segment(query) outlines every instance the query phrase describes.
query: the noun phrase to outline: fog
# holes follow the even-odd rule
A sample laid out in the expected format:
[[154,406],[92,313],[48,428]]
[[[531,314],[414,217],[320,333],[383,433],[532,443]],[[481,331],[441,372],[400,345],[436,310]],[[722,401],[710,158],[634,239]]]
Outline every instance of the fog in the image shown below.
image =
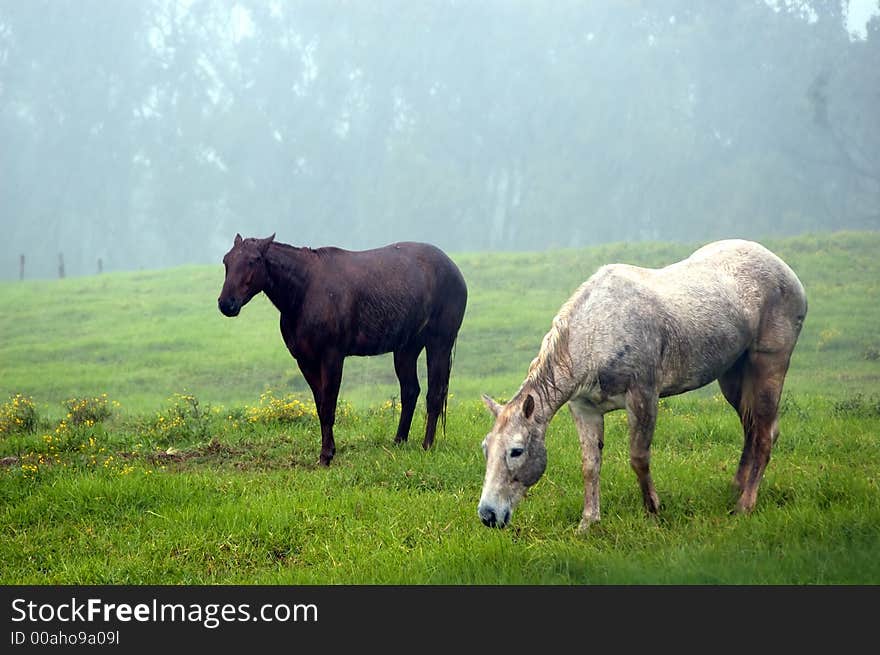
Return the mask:
[[836,229],[880,229],[880,3],[872,0],[696,2],[692,0],[607,1],[437,0],[284,2],[280,0],[0,0],[0,280],[19,279],[23,255],[25,279],[58,277],[60,255],[67,276],[148,269],[219,262],[235,236],[268,236],[296,245],[368,248],[399,240],[427,240],[451,252],[581,247],[613,241],[666,240],[696,242],[725,237],[765,238]]

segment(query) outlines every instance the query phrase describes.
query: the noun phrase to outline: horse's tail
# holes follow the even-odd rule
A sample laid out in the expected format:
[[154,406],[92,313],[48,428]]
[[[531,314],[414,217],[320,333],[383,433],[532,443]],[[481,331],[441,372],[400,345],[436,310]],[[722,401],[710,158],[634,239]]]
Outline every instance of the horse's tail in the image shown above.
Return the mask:
[[445,439],[446,433],[446,426],[447,410],[449,390],[449,382],[451,378],[451,374],[454,360],[457,343],[457,335],[453,342],[447,365],[446,377],[446,387],[445,392],[442,397],[442,405],[440,411],[440,419],[442,431]]

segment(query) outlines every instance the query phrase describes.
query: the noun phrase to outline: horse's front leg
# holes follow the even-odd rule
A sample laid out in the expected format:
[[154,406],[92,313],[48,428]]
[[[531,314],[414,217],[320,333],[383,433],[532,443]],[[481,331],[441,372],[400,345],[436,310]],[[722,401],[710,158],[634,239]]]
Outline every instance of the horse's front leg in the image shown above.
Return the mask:
[[654,486],[650,472],[650,448],[655,428],[658,402],[658,394],[654,389],[641,387],[627,390],[625,403],[627,412],[630,440],[630,463],[637,476],[642,494],[645,507],[649,513],[654,514],[658,512],[660,507],[660,502]]
[[586,533],[591,525],[600,520],[600,473],[604,440],[604,419],[602,413],[592,405],[575,399],[568,403],[578,432],[582,453],[582,468],[584,480],[584,504],[582,516],[578,529],[579,533]]
[[342,377],[343,365],[343,358],[334,353],[324,355],[320,362],[297,361],[301,370],[312,390],[321,427],[322,445],[319,461],[323,465],[328,466],[335,454],[335,442],[333,432],[338,395]]

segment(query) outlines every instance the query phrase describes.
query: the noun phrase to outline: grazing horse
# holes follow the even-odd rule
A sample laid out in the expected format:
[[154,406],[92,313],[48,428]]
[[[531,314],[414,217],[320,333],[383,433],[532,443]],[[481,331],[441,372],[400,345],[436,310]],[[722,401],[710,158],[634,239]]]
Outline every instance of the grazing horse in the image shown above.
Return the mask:
[[628,419],[630,462],[638,479],[647,512],[657,513],[660,503],[648,468],[659,398],[684,393],[718,380],[724,397],[739,414],[744,434],[744,446],[734,481],[741,492],[735,510],[746,513],[753,509],[762,475],[779,432],[777,417],[784,378],[808,308],[804,288],[795,273],[778,257],[757,243],[741,240],[725,240],[707,244],[682,261],[657,270],[616,263],[602,267],[576,290],[559,310],[518,392],[503,406],[484,394],[483,399],[496,421],[482,444],[487,466],[477,513],[485,525],[502,527],[509,522],[515,506],[546,468],[545,432],[552,417],[567,402],[579,435],[585,490],[580,532],[599,519],[599,477],[604,436],[604,413],[625,407]]
[[393,352],[394,368],[400,384],[401,412],[395,443],[406,442],[420,390],[416,363],[423,348],[427,354],[427,417],[423,448],[428,449],[433,444],[438,417],[444,422],[455,341],[466,309],[467,287],[459,269],[441,250],[429,244],[402,242],[366,251],[349,251],[334,247],[300,248],[274,241],[274,235],[263,239],[243,238],[237,233],[232,249],[222,258],[227,273],[218,301],[219,311],[233,318],[255,294],[263,291],[280,312],[280,328],[284,342],[312,390],[321,426],[322,443],[320,463],[328,466],[335,453],[333,427],[345,356],[369,356]]

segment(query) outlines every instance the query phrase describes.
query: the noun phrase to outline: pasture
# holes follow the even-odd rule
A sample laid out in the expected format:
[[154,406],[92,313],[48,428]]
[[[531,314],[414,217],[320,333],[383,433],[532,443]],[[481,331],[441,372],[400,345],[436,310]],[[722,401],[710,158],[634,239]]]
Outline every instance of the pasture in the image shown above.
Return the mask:
[[[547,434],[547,472],[518,508],[513,525],[503,531],[483,528],[476,513],[484,469],[480,443],[493,422],[478,397],[483,391],[503,401],[514,393],[562,301],[601,264],[616,261],[656,267],[687,256],[698,244],[647,243],[533,253],[450,253],[468,281],[469,301],[454,357],[447,425],[430,452],[421,450],[425,400],[421,397],[408,444],[393,446],[399,394],[390,356],[346,359],[336,430],[337,454],[329,468],[318,466],[319,427],[307,386],[281,341],[277,312],[263,296],[256,297],[235,320],[222,317],[215,303],[223,281],[223,265],[0,284],[0,463],[0,583],[21,584],[880,584],[880,330],[880,233],[835,233],[762,241],[796,270],[808,293],[809,311],[785,384],[779,438],[751,516],[730,516],[736,497],[730,482],[743,444],[738,418],[713,385],[662,401],[652,452],[652,470],[662,506],[658,519],[646,518],[629,456],[624,412],[607,415],[602,480],[602,521],[584,538],[575,533],[583,503],[578,440],[568,410],[558,413]],[[418,368],[425,389],[424,354]]]

